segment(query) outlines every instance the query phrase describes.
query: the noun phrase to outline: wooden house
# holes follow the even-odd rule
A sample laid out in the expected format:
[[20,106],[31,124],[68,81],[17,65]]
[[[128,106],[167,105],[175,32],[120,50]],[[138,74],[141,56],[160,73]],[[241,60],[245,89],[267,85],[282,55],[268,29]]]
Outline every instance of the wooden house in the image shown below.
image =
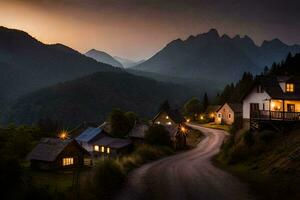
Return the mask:
[[149,126],[145,124],[141,123],[136,123],[131,131],[129,132],[128,136],[135,144],[144,143],[145,134],[146,132],[149,128]]
[[300,76],[257,76],[255,83],[250,89],[244,96],[242,100],[243,102],[243,116],[244,126],[254,128],[258,128],[260,124],[274,122],[282,123],[283,122],[300,122]]
[[215,123],[218,124],[223,124],[232,125],[232,124],[240,119],[241,122],[242,116],[242,104],[238,103],[224,103],[217,111],[217,116],[215,119]]
[[91,152],[93,151],[93,147],[92,143],[97,140],[101,138],[102,137],[104,137],[106,133],[105,132],[102,128],[98,127],[89,127],[85,130],[74,139],[84,148],[88,151]]
[[96,157],[113,157],[121,155],[127,153],[131,150],[132,144],[131,140],[127,139],[115,138],[113,138],[109,136],[105,136],[93,142],[93,156]]
[[178,126],[183,123],[185,122],[185,120],[181,113],[177,109],[171,110],[173,109],[163,109],[156,115],[152,121],[153,124],[160,124],[166,126]]
[[67,139],[63,140],[58,138],[42,138],[33,150],[28,154],[27,158],[30,162],[32,168],[39,169],[47,170],[66,169],[81,167],[85,164],[91,164],[89,163],[85,163],[85,158],[89,159],[90,155],[89,152],[79,145],[75,140],[71,139]]
[[179,146],[181,147],[186,145],[186,138],[185,134],[181,134],[180,129],[181,126],[184,126],[185,122],[185,120],[181,113],[180,114],[179,110],[173,109],[162,109],[154,118],[153,117],[152,124],[156,124],[163,125],[170,134],[170,137],[174,147],[178,147]]
[[217,112],[222,105],[209,105],[205,111],[206,119],[208,119],[212,121],[216,121],[215,120],[217,117]]

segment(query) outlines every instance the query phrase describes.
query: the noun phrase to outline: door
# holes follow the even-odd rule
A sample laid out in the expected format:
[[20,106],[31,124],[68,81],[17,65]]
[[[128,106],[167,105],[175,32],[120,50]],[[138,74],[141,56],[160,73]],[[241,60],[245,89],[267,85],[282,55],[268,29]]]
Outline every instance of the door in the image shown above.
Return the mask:
[[259,103],[250,103],[250,117],[258,117],[259,115]]

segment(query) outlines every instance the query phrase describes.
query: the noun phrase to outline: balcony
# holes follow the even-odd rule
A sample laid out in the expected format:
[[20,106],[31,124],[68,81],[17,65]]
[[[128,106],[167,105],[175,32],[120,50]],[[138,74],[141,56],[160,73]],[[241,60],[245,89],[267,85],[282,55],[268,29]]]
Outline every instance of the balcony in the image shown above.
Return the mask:
[[251,114],[251,119],[266,120],[277,120],[294,121],[300,121],[300,112],[296,112],[278,111],[260,110],[258,111],[252,111]]

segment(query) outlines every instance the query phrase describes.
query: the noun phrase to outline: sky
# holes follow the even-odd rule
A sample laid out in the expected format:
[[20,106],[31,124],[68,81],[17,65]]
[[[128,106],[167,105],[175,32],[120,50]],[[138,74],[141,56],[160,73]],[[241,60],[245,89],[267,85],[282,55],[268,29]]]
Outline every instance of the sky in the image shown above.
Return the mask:
[[196,35],[208,31],[212,28],[216,28],[221,35],[226,34],[232,37],[237,34],[250,36],[259,46],[265,40],[277,38],[288,44],[300,44],[300,0],[294,0],[205,0],[81,0],[0,0],[0,26],[24,30],[39,40],[47,44],[62,43],[83,53],[93,48],[104,51],[112,55],[137,60],[151,57],[171,41],[178,38],[185,39],[191,35]]

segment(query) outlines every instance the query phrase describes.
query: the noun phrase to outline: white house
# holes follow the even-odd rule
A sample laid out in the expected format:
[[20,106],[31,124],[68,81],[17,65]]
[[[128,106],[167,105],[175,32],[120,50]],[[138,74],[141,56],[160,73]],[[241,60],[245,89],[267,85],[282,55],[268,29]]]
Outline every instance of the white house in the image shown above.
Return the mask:
[[251,89],[245,94],[242,100],[243,108],[243,115],[244,123],[247,127],[247,122],[250,122],[250,119],[271,120],[277,120],[295,121],[300,120],[300,77],[276,76],[258,76],[255,83]]

